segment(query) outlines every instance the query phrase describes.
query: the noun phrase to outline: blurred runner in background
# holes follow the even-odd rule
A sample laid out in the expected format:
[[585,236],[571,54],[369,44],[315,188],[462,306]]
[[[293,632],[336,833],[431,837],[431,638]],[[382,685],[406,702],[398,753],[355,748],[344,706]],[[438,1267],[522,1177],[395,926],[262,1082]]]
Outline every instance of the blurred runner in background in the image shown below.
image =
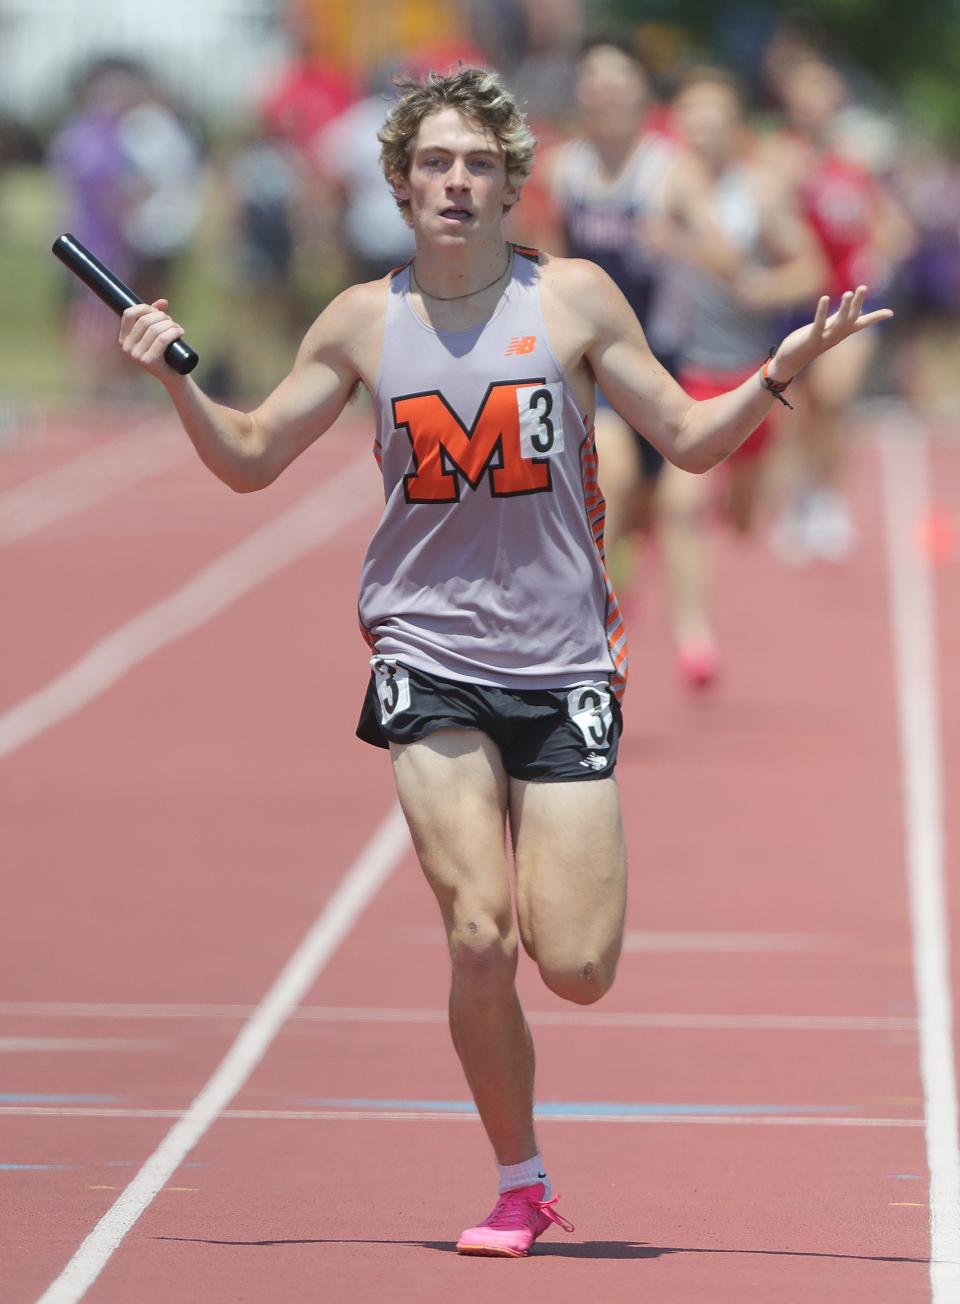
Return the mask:
[[516,69],[511,71],[511,84],[523,102],[532,127],[540,139],[548,138],[551,123],[562,124],[569,119],[572,107],[571,86],[575,79],[579,49],[584,37],[586,18],[583,0],[520,0],[519,8],[524,40],[523,53]]
[[[754,372],[778,337],[778,319],[790,308],[811,314],[826,279],[826,267],[813,232],[798,212],[781,180],[758,156],[754,138],[745,125],[743,93],[735,79],[723,69],[703,67],[686,73],[674,100],[674,119],[684,146],[664,178],[661,197],[664,213],[662,248],[674,265],[670,278],[681,299],[684,328],[678,352],[679,381],[690,396],[701,401],[733,389]],[[667,598],[680,671],[690,686],[703,686],[713,681],[719,657],[709,609],[710,563],[708,511],[718,506],[739,535],[750,533],[757,517],[776,417],[772,412],[728,461],[703,477],[666,465],[658,488],[657,521],[663,552]]]
[[[876,302],[887,302],[896,270],[913,249],[912,226],[886,186],[850,149],[839,148],[840,114],[847,102],[847,86],[838,69],[813,56],[781,69],[779,89],[786,115],[786,128],[769,139],[769,162],[777,168],[816,234],[830,269],[827,291],[835,301],[847,285],[867,283]],[[799,565],[812,560],[843,561],[855,544],[856,532],[842,489],[850,403],[863,385],[879,337],[861,334],[844,342],[843,347],[817,361],[805,374],[798,388],[797,456],[796,484],[773,537],[783,558]]]
[[[595,262],[612,278],[645,328],[652,349],[671,372],[673,343],[661,329],[663,315],[657,298],[661,260],[645,243],[646,228],[660,205],[663,181],[674,150],[664,135],[644,129],[644,121],[652,99],[647,74],[628,46],[613,36],[595,38],[584,45],[576,66],[573,87],[578,114],[578,136],[545,154],[537,182],[547,189],[552,205],[551,229],[540,233],[539,240],[550,251]],[[615,587],[623,593],[629,585],[631,562],[625,538],[635,527],[649,525],[653,490],[664,458],[639,432],[631,431],[599,391],[595,425],[600,464],[600,482],[606,501],[605,539],[608,564]]]

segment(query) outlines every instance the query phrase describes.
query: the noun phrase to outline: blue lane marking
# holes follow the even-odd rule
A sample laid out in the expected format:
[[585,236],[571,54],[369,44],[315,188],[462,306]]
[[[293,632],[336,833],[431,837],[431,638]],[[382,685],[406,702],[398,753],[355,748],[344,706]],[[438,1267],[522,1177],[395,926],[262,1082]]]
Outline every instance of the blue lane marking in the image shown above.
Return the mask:
[[[635,1116],[658,1115],[681,1116],[745,1116],[760,1115],[833,1114],[850,1112],[852,1106],[842,1105],[770,1104],[697,1104],[586,1102],[545,1102],[535,1107],[535,1115],[544,1118],[563,1116]],[[419,1112],[477,1113],[472,1101],[375,1099],[357,1098],[315,1098],[301,1101],[301,1106],[320,1108],[365,1109]]]
[[69,1165],[32,1163],[23,1164],[11,1163],[0,1163],[0,1171],[8,1172],[62,1170],[69,1168]]
[[0,1103],[5,1104],[82,1104],[121,1103],[125,1098],[108,1095],[83,1095],[40,1093],[0,1093]]
[[[96,1163],[84,1165],[53,1163],[6,1163],[0,1162],[0,1171],[33,1171],[74,1169],[86,1167],[95,1169],[99,1167],[114,1168],[121,1167],[128,1168],[136,1166],[136,1162],[128,1160],[105,1161],[101,1164]],[[201,1165],[194,1164],[183,1167],[196,1167]]]

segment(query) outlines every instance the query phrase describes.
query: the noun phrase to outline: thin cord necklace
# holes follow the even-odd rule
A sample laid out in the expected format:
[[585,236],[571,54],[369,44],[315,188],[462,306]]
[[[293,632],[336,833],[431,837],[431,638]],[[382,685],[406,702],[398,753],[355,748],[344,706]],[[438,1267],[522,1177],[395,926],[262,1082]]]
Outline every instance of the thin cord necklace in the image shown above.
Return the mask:
[[410,268],[412,281],[416,287],[421,293],[434,300],[446,302],[460,300],[471,297],[491,288],[499,282],[510,268],[513,260],[513,251],[510,247],[504,269],[489,283],[472,291],[452,296],[438,296],[426,291],[416,276],[415,267],[415,260],[411,262]]

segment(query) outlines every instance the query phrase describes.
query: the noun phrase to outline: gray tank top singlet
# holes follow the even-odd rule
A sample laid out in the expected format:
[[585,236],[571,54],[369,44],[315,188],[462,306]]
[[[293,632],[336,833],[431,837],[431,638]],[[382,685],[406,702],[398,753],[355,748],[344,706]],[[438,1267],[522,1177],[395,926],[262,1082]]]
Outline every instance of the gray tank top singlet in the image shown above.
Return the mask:
[[376,654],[449,679],[516,689],[562,688],[603,679],[621,696],[627,671],[627,646],[621,613],[606,572],[603,553],[604,502],[598,486],[596,446],[548,340],[540,304],[538,253],[515,245],[510,280],[495,310],[481,327],[464,332],[438,332],[417,314],[410,299],[410,265],[396,271],[390,283],[381,362],[375,396],[377,431],[374,452],[383,474],[386,504],[362,566],[359,609],[362,632]]
[[[734,372],[759,365],[766,355],[774,328],[772,314],[741,305],[732,291],[705,271],[686,266],[683,270],[683,280],[689,304],[688,332],[680,349],[683,365],[709,370]],[[762,265],[767,261],[762,240],[758,205],[748,171],[736,168],[727,172],[717,183],[714,194],[713,214],[723,232],[751,264]]]

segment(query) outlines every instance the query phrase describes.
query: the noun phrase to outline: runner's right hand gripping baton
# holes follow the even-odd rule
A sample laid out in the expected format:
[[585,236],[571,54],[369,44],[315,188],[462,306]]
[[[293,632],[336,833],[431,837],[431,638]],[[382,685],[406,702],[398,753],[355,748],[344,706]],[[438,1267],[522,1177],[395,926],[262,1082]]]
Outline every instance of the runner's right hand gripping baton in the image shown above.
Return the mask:
[[[128,307],[145,302],[119,279],[78,240],[68,233],[59,236],[52,245],[52,253],[111,309],[119,316]],[[174,341],[165,349],[164,358],[168,365],[181,375],[185,375],[192,371],[199,361],[198,355],[182,338]]]

